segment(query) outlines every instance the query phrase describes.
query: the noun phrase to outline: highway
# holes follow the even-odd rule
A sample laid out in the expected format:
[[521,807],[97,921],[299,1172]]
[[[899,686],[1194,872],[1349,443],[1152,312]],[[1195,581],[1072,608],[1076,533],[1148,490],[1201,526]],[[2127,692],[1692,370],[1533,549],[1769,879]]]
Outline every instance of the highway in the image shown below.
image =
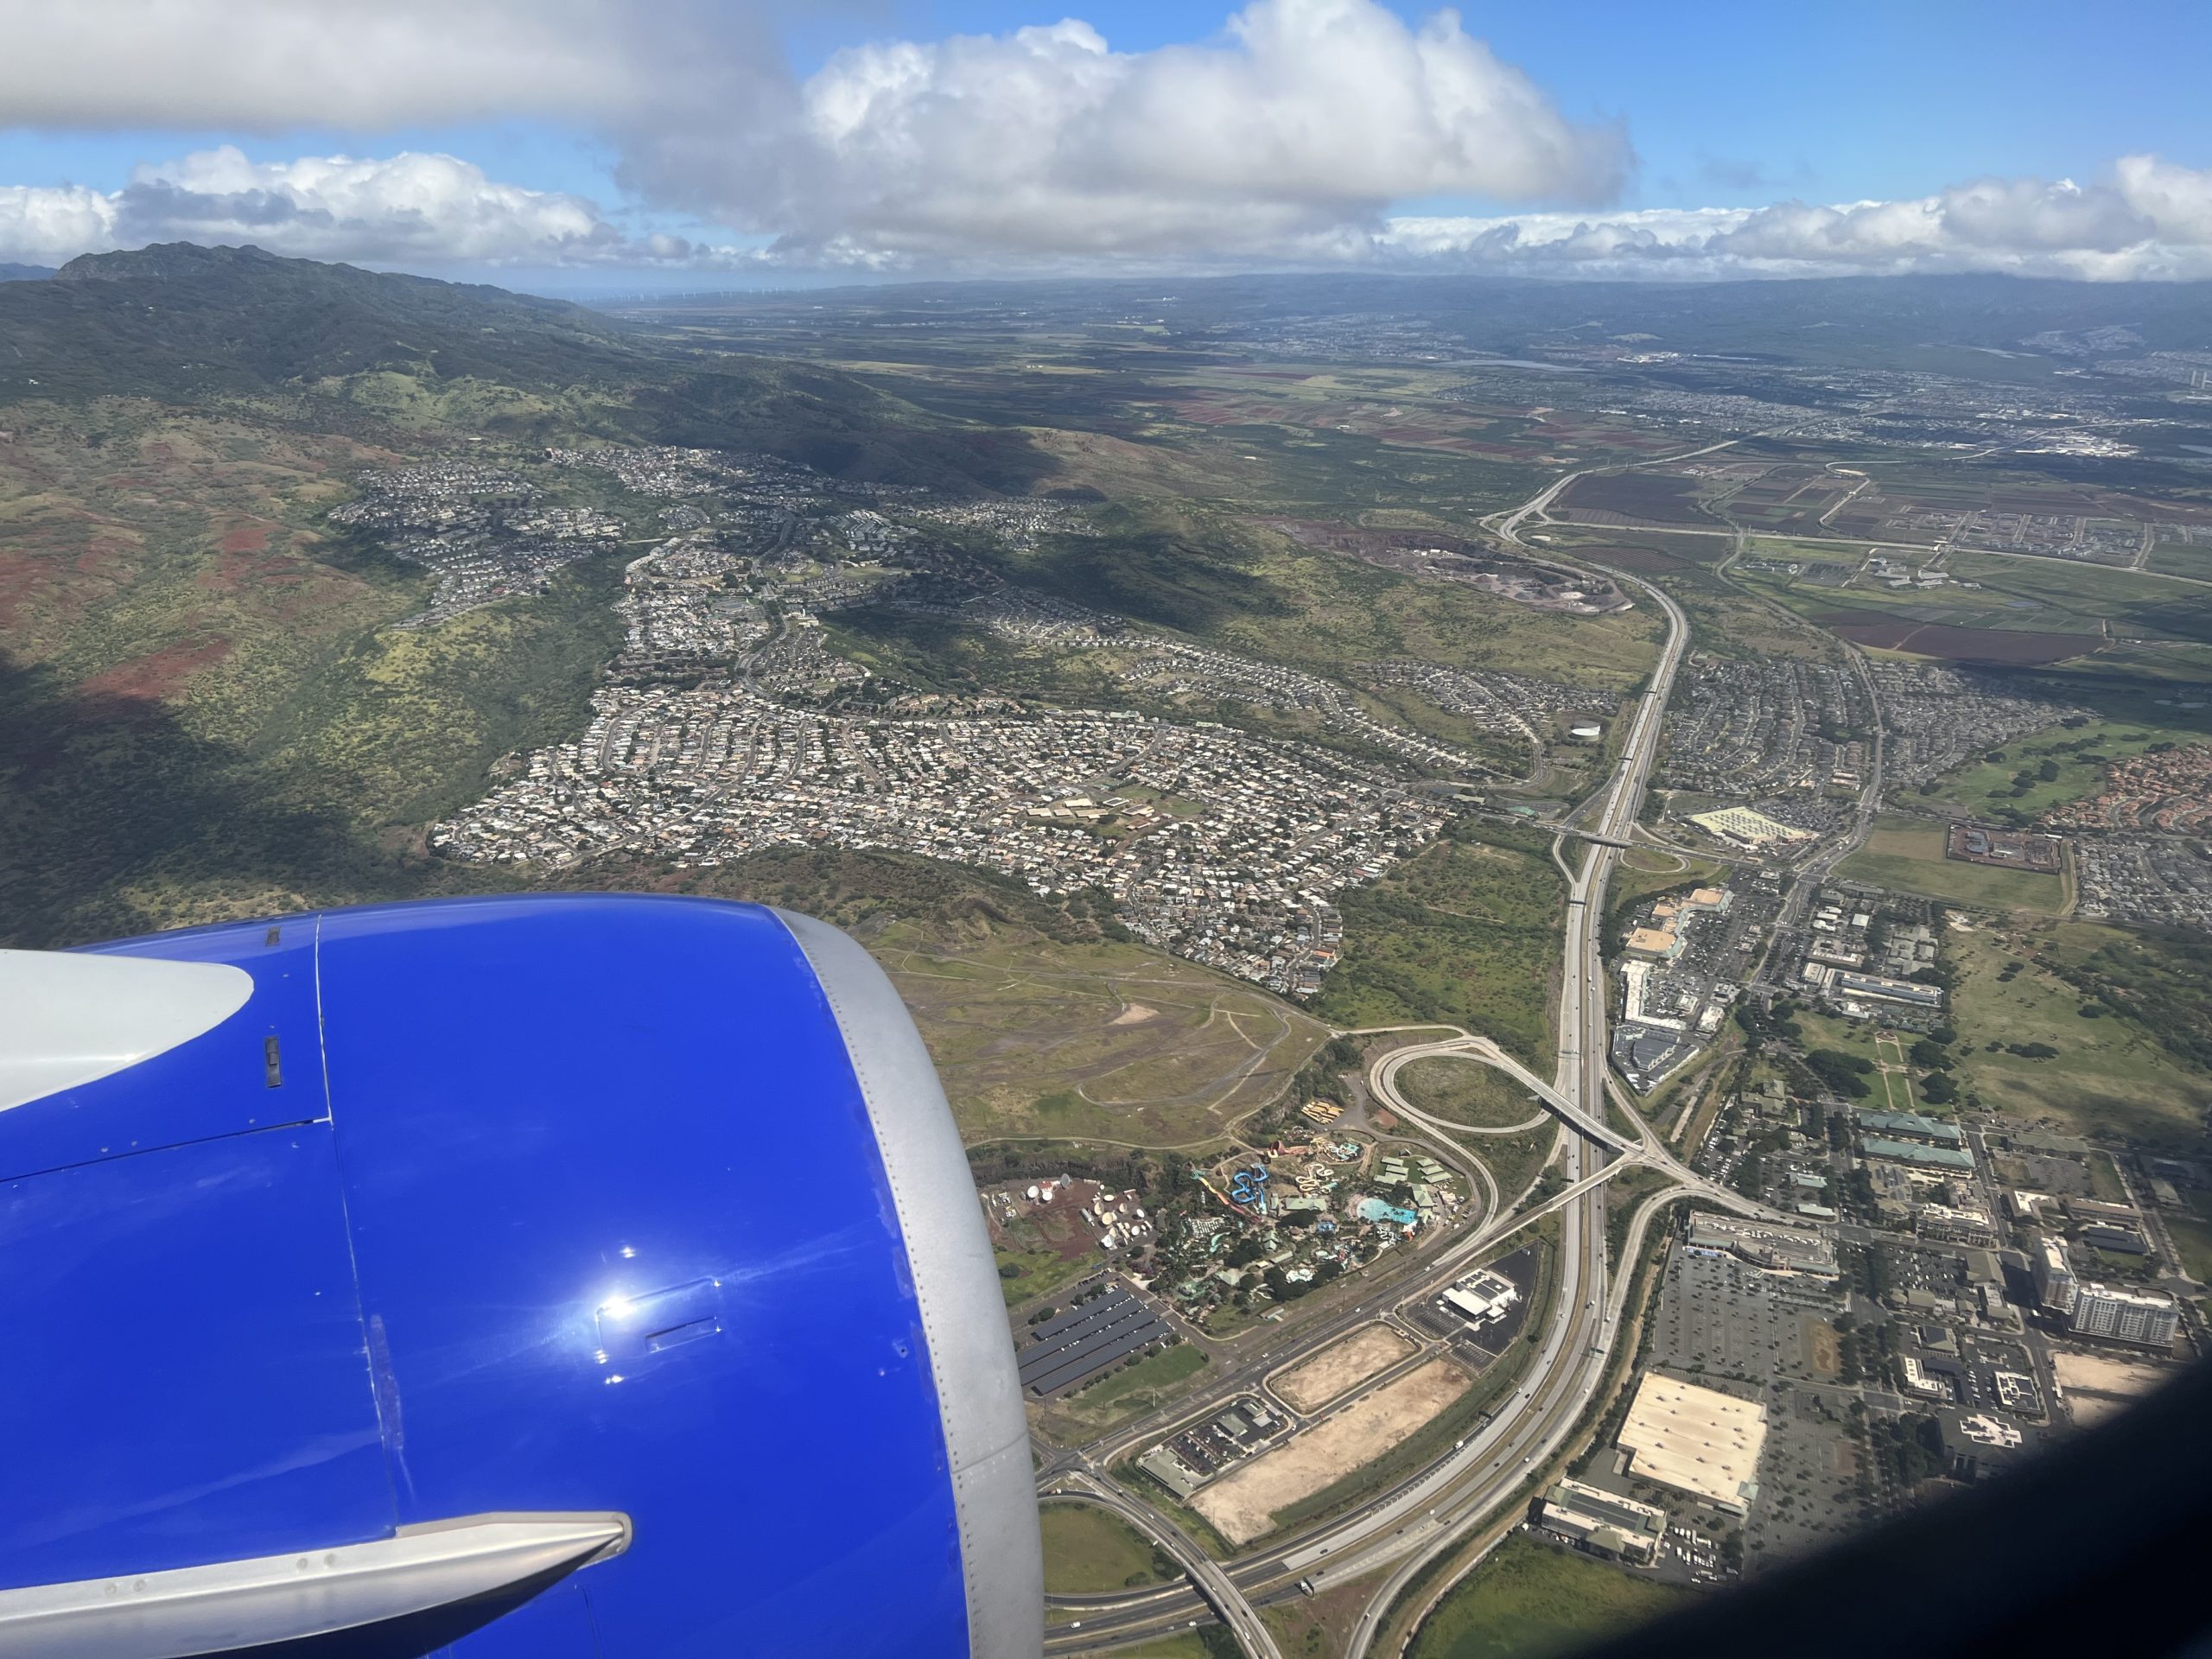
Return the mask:
[[[1587,1134],[1617,1148],[1624,1139],[1606,1128],[1608,1018],[1602,949],[1607,893],[1614,868],[1637,818],[1659,748],[1667,701],[1689,639],[1687,617],[1665,592],[1619,571],[1607,573],[1651,594],[1668,620],[1667,639],[1622,744],[1619,760],[1590,830],[1582,866],[1570,885],[1559,1023],[1560,1058],[1554,1092]],[[1365,1659],[1389,1608],[1429,1562],[1456,1548],[1466,1529],[1504,1502],[1560,1447],[1592,1401],[1605,1374],[1630,1283],[1626,1275],[1607,1286],[1604,1187],[1598,1185],[1566,1211],[1560,1257],[1568,1272],[1554,1305],[1557,1345],[1547,1349],[1540,1373],[1525,1387],[1535,1426],[1522,1465],[1497,1465],[1439,1518],[1434,1535],[1406,1555],[1370,1599],[1347,1651],[1347,1659]],[[1718,1193],[1646,1137],[1624,1154],[1656,1163],[1695,1189]],[[1497,525],[1502,539],[1519,545],[1518,525],[1571,480],[1563,480]],[[1633,1261],[1656,1204],[1649,1204],[1633,1223],[1622,1260]]]
[[[1667,620],[1667,638],[1621,744],[1619,762],[1583,817],[1584,863],[1575,870],[1554,842],[1554,856],[1568,876],[1556,1075],[1547,1082],[1476,1035],[1414,1046],[1382,1056],[1370,1073],[1375,1096],[1433,1135],[1453,1136],[1453,1127],[1409,1108],[1395,1085],[1396,1072],[1416,1057],[1453,1052],[1502,1068],[1524,1085],[1570,1129],[1561,1155],[1568,1185],[1541,1208],[1561,1217],[1557,1282],[1550,1295],[1548,1323],[1516,1392],[1448,1454],[1351,1511],[1300,1530],[1225,1567],[1195,1564],[1187,1541],[1176,1553],[1196,1584],[1163,1586],[1084,1611],[1080,1629],[1056,1626],[1046,1646],[1055,1655],[1118,1646],[1186,1627],[1205,1603],[1230,1624],[1255,1659],[1270,1659],[1274,1651],[1251,1607],[1298,1595],[1300,1579],[1323,1588],[1397,1564],[1361,1618],[1349,1654],[1364,1659],[1389,1603],[1429,1560],[1449,1549],[1542,1469],[1573,1431],[1605,1378],[1630,1282],[1608,1277],[1605,1178],[1634,1163],[1659,1167],[1674,1179],[1669,1194],[1689,1190],[1741,1211],[1758,1208],[1694,1174],[1650,1135],[1621,1134],[1607,1120],[1607,993],[1602,957],[1606,894],[1613,871],[1636,824],[1660,743],[1667,701],[1689,639],[1687,618],[1670,596],[1636,577],[1607,569],[1607,575],[1649,594]],[[1169,1523],[1098,1472],[1115,1454],[1173,1426],[1153,1420],[1108,1452],[1053,1459],[1039,1484],[1147,1516],[1147,1534]],[[1468,1260],[1531,1218],[1495,1212],[1389,1294],[1388,1305],[1402,1307],[1439,1292]],[[1580,473],[1559,478],[1522,506],[1486,523],[1503,542],[1520,547],[1519,525],[1544,509]],[[1383,1310],[1370,1301],[1302,1332],[1300,1351],[1311,1351]],[[1632,1260],[1657,1205],[1647,1203],[1631,1227],[1624,1259]],[[1220,1385],[1206,1389],[1209,1403],[1174,1414],[1177,1421],[1219,1407]]]

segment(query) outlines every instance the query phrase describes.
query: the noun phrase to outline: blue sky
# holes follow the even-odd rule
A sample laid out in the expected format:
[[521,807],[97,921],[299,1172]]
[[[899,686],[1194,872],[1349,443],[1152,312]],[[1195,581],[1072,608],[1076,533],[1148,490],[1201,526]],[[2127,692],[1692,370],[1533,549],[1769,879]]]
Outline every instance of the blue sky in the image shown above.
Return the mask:
[[[1724,0],[1688,7],[1579,0],[1462,10],[1459,34],[1403,0],[1258,0],[1233,32],[1230,9],[1126,0],[1060,8],[999,0],[803,5],[675,0],[691,34],[679,41],[671,8],[588,0],[408,0],[375,41],[347,41],[363,13],[332,0],[181,0],[200,26],[168,43],[137,32],[53,27],[54,7],[0,0],[18,85],[1,65],[0,192],[0,257],[65,257],[74,245],[253,229],[274,245],[421,269],[756,277],[747,260],[772,260],[775,275],[1491,260],[1541,257],[1596,274],[1662,263],[1676,274],[1819,267],[2044,269],[2090,276],[2197,275],[2212,144],[2202,71],[2212,60],[2212,6],[1894,3],[1812,8]],[[1457,111],[1421,128],[1343,130],[1348,112],[1433,104]],[[1103,35],[1026,51],[1009,36],[1071,16]],[[1885,203],[1885,217],[1785,221],[1774,207]],[[1186,177],[1146,145],[1165,110],[1194,165]],[[301,164],[341,155],[374,166],[332,184]],[[822,111],[866,107],[847,133],[823,142]],[[1332,80],[1338,60],[1372,48],[1367,80]],[[449,156],[481,180],[409,162]]]

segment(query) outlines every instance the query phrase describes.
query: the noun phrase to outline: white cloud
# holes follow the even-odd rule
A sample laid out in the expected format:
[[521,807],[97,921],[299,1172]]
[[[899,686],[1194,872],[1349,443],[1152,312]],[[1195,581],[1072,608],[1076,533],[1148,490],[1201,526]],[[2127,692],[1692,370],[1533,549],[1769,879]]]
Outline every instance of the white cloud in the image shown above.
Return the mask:
[[658,0],[649,14],[612,0],[0,0],[0,118],[16,126],[267,131],[302,127],[361,129],[541,115],[587,124],[624,118],[708,76],[750,77],[761,45],[753,6],[716,6],[700,0]]
[[0,189],[0,258],[55,264],[80,253],[177,239],[213,244],[253,243],[295,257],[404,266],[646,264],[694,257],[692,245],[676,238],[628,238],[583,198],[495,181],[472,163],[443,155],[404,153],[385,159],[313,157],[280,163],[256,163],[232,147],[138,168],[124,188],[107,194],[77,187]]
[[2113,183],[2081,186],[2070,181],[1984,180],[1951,188],[1927,198],[1821,206],[1790,201],[1758,209],[1642,210],[1593,218],[1553,214],[1497,218],[1398,218],[1371,239],[1366,254],[1373,263],[1396,267],[1538,268],[1589,275],[1700,276],[1965,271],[1993,271],[2097,280],[2212,278],[2212,170],[2195,170],[2152,156],[2136,155],[2115,163]]
[[1500,62],[1446,10],[1413,28],[1372,0],[1255,0],[1210,43],[1121,54],[1091,25],[1072,20],[999,35],[868,45],[840,52],[798,90],[795,127],[770,145],[665,157],[647,146],[632,157],[630,175],[643,188],[735,226],[779,235],[788,257],[857,245],[893,258],[956,262],[970,255],[1157,257],[1186,251],[1270,255],[1353,227],[1376,228],[1392,200],[1433,194],[1601,202],[1617,195],[1630,159],[1619,130],[1569,123],[1523,74]]
[[54,188],[0,186],[0,261],[55,265],[84,251],[114,246],[115,198],[87,188],[70,186]]
[[[1984,270],[2101,278],[2212,276],[2212,174],[2152,156],[2126,156],[2096,181],[1982,179],[1904,200],[1609,212],[1634,163],[1621,127],[1577,122],[1442,10],[1412,25],[1375,0],[1251,0],[1209,40],[1128,53],[1075,19],[1001,35],[867,44],[840,52],[803,83],[785,70],[768,25],[792,0],[0,0],[0,121],[14,126],[284,131],[546,118],[608,146],[626,207],[684,215],[731,232],[701,243],[618,230],[622,216],[582,197],[496,181],[463,158],[420,153],[257,162],[228,148],[142,168],[119,190],[0,187],[0,257],[54,263],[81,251],[169,238],[255,242],[283,252],[421,268],[673,266],[896,273],[1274,267],[1484,268],[1679,276]],[[1535,212],[1483,216],[1392,216],[1395,203],[1441,197],[1532,205]],[[1726,162],[1732,178],[1760,177],[1754,162]]]

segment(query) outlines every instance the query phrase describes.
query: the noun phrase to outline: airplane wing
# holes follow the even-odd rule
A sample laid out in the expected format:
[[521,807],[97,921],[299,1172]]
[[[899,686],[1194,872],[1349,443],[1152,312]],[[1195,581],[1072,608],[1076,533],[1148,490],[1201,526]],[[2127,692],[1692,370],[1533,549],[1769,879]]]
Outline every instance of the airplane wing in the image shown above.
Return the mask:
[[448,1645],[464,1659],[677,1653],[1033,1656],[1041,1648],[1041,1567],[1025,1422],[993,1258],[958,1137],[927,1055],[891,984],[858,944],[820,922],[754,906],[674,898],[574,896],[458,900],[335,911],[134,939],[75,953],[0,952],[0,1317],[13,1338],[0,1404],[11,1431],[0,1532],[0,1655],[423,1654]]

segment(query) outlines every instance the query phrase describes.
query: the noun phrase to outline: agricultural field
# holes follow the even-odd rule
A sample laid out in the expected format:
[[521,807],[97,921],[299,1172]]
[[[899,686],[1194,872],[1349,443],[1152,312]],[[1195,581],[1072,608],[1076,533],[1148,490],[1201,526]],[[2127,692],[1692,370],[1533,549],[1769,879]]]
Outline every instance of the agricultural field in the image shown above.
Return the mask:
[[2064,906],[2068,878],[1948,859],[1945,855],[1946,826],[1941,822],[1885,814],[1878,818],[1866,844],[1838,866],[1838,877],[1942,899],[1975,909],[2023,909],[2039,915],[2056,916]]
[[1952,554],[1945,565],[1958,579],[1979,582],[1986,593],[2005,595],[2007,610],[2034,605],[2044,608],[2027,626],[2044,627],[2045,616],[2082,622],[2110,622],[2113,633],[2125,637],[2202,641],[2212,638],[2212,588],[2126,569],[2115,569],[2082,563],[1961,552]]
[[1680,576],[1707,573],[1733,553],[1733,539],[1726,534],[1644,526],[1635,528],[1599,528],[1548,523],[1538,529],[1523,529],[1523,538],[1537,548],[1627,570],[1641,575]]
[[1825,467],[1775,467],[1745,481],[1721,499],[1713,510],[1715,515],[1763,535],[1822,534],[1828,532],[1822,516],[1840,507],[1862,482],[1862,477],[1841,475]]
[[2147,568],[2152,570],[2202,582],[2212,582],[2212,543],[2159,541],[2152,547],[2147,558]]
[[[2207,1112],[2212,1110],[2212,1076],[2179,1058],[2136,1020],[2121,1015],[2082,1016],[2088,1003],[2080,991],[2037,961],[2044,950],[2084,957],[2116,932],[2081,923],[2022,928],[1983,927],[1947,935],[1947,950],[1958,974],[1952,1020],[1960,1034],[1956,1075],[1964,1096],[2017,1122],[2050,1122],[2069,1133],[2095,1136],[2126,1136],[2147,1144],[2190,1147],[2200,1146]],[[2036,1060],[2006,1052],[2008,1045],[2056,1046],[2057,1057]]]
[[1147,1147],[1190,1146],[1215,1139],[1236,1121],[1277,1096],[1326,1036],[1319,1022],[1263,991],[1139,945],[1105,941],[1076,944],[995,931],[964,939],[917,923],[896,922],[868,940],[915,1014],[969,1143],[1012,1137],[1073,1139]]
[[1039,1509],[1047,1594],[1096,1594],[1158,1582],[1173,1575],[1172,1567],[1150,1541],[1110,1512],[1086,1503],[1046,1501]]
[[1638,1577],[1600,1561],[1516,1534],[1509,1534],[1482,1563],[1439,1603],[1407,1649],[1410,1659],[1528,1659],[1565,1654],[1676,1610],[1691,1601],[1691,1592]]
[[[1955,580],[1936,588],[1892,589],[1862,575],[1840,582],[1831,563],[1808,563],[1794,575],[1766,571],[1738,573],[1744,582],[1808,619],[1863,645],[1931,658],[2023,667],[2056,663],[2101,649],[2113,637],[2201,642],[2212,638],[2212,589],[2139,572],[2070,561],[1954,551],[1940,567]],[[1851,550],[1831,549],[1821,558],[1837,560]]]
[[1718,527],[1700,505],[1697,480],[1658,471],[1592,474],[1579,479],[1553,501],[1552,512],[1569,523],[1616,526],[1677,524],[1695,527]]
[[1345,922],[1345,953],[1311,1007],[1314,1016],[1345,1028],[1440,1021],[1491,1036],[1523,1059],[1534,1062],[1550,1051],[1554,988],[1560,957],[1565,887],[1541,836],[1478,826],[1463,819],[1440,842],[1369,887],[1345,891],[1338,900]]

